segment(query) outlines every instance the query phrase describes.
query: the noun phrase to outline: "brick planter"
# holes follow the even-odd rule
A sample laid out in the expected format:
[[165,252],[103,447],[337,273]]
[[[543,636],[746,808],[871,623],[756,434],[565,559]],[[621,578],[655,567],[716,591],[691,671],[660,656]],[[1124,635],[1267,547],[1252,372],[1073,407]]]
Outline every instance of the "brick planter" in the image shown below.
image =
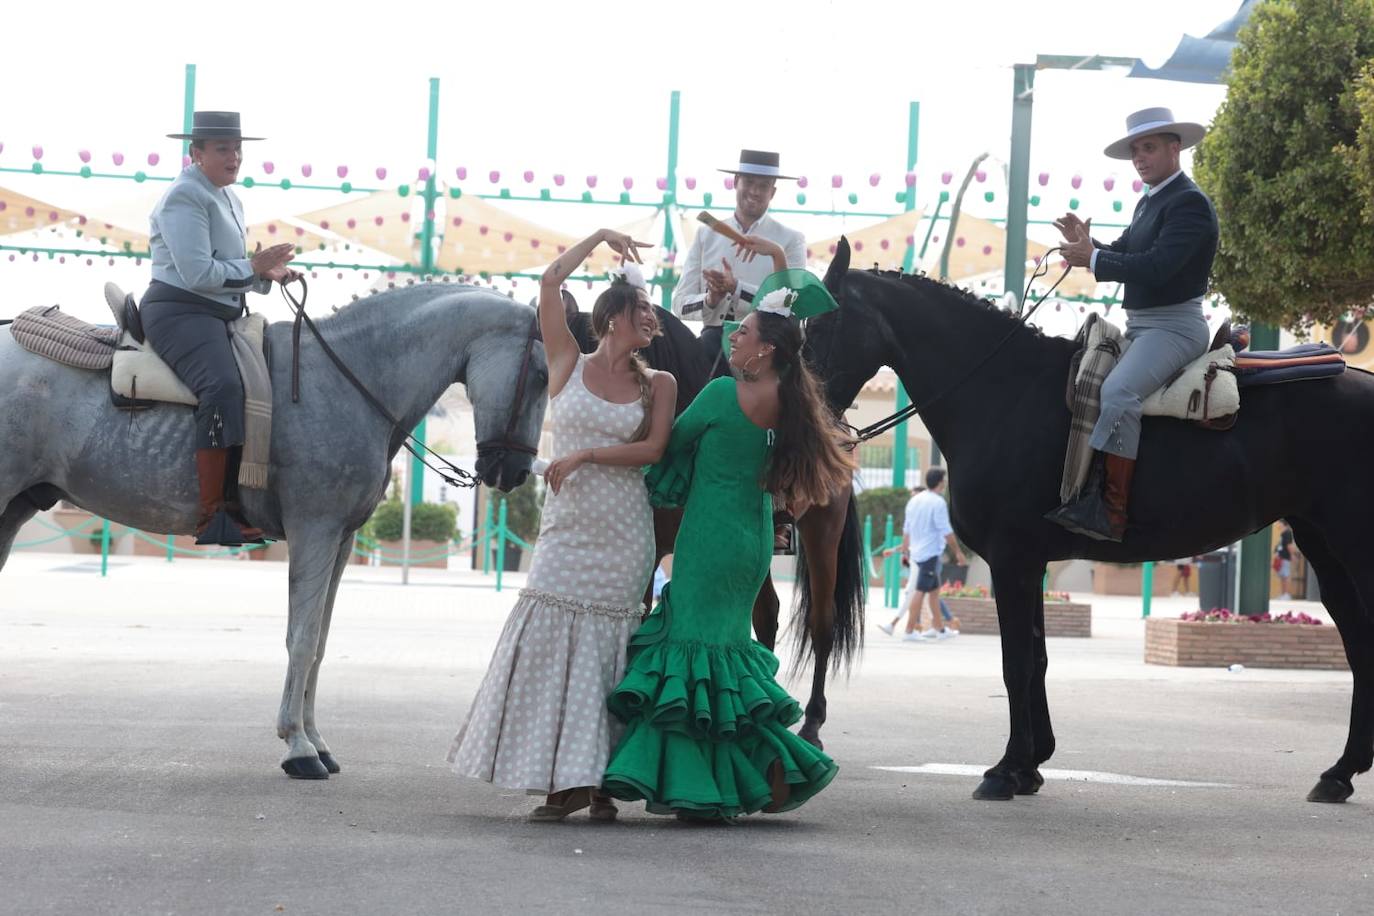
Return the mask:
[[1235,663],[1258,668],[1286,668],[1348,670],[1343,644],[1335,626],[1276,623],[1227,623],[1187,621],[1153,617],[1146,620],[1145,663],[1152,664],[1197,667],[1226,667]]
[[[1093,592],[1098,594],[1135,596],[1142,595],[1143,574],[1141,565],[1121,566],[1099,561],[1092,566]],[[1178,580],[1177,566],[1172,563],[1154,563],[1152,579],[1152,597],[1167,597],[1172,594]]]
[[[412,539],[410,546],[410,557],[427,557],[423,562],[411,561],[412,568],[431,568],[448,569],[448,553],[434,555],[451,547],[450,543],[426,540]],[[382,552],[380,559],[380,566],[401,566],[402,541],[391,541],[383,540],[378,542],[378,546]]]
[[[951,612],[960,622],[960,632],[969,634],[996,635],[1000,633],[995,600],[988,598],[965,598],[945,597],[945,601]],[[1091,637],[1091,605],[1072,602],[1045,602],[1046,635],[1052,637]]]

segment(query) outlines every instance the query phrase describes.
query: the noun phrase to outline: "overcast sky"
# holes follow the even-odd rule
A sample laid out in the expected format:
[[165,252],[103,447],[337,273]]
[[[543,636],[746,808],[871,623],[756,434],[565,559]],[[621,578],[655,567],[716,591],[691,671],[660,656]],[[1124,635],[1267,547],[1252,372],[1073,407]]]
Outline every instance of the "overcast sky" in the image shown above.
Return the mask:
[[[723,194],[716,168],[734,163],[740,146],[780,150],[785,170],[809,177],[808,204],[842,203],[852,190],[863,208],[893,210],[905,167],[908,102],[921,102],[918,186],[922,203],[938,194],[942,172],[962,174],[972,156],[988,150],[999,161],[1008,157],[1012,64],[1043,54],[1110,54],[1162,63],[1184,33],[1201,36],[1235,12],[1240,0],[1159,0],[1147,5],[1106,0],[908,3],[808,0],[773,3],[703,0],[678,5],[526,2],[445,4],[395,0],[387,3],[120,3],[6,4],[0,72],[0,166],[27,167],[38,144],[49,168],[76,168],[81,148],[107,169],[114,151],[144,169],[148,152],[158,152],[164,174],[179,160],[179,144],[162,136],[181,128],[184,64],[197,64],[197,108],[240,109],[246,130],[270,139],[250,146],[244,172],[258,175],[266,159],[291,178],[308,162],[319,179],[345,164],[360,183],[385,166],[391,179],[412,175],[424,159],[429,77],[442,80],[438,174],[447,178],[464,165],[473,190],[488,190],[487,173],[499,169],[505,186],[524,187],[519,173],[532,169],[538,188],[559,172],[579,191],[590,174],[618,190],[624,176],[646,191],[665,173],[669,94],[683,92],[679,173]],[[1036,81],[1032,174],[1051,173],[1041,216],[1052,216],[1074,195],[1102,222],[1133,177],[1128,164],[1103,159],[1101,147],[1124,131],[1125,114],[1150,105],[1170,105],[1179,117],[1208,122],[1224,94],[1220,87],[1125,79],[1122,74],[1043,71]],[[81,315],[80,289],[97,301],[106,270],[0,262],[8,297],[0,313],[31,303],[36,281]],[[0,175],[0,184],[70,206],[149,194],[126,183]],[[243,194],[251,222],[311,209],[336,199],[301,192]],[[572,233],[592,228],[604,211],[545,206],[521,215]],[[1005,214],[1004,186],[994,166],[987,186],[998,198],[983,215]],[[142,273],[122,264],[117,274],[132,286]],[[1083,176],[1083,189],[1070,190],[1073,174]],[[843,189],[829,188],[834,174],[844,176]],[[1107,177],[1118,179],[1112,194],[1101,187]]]

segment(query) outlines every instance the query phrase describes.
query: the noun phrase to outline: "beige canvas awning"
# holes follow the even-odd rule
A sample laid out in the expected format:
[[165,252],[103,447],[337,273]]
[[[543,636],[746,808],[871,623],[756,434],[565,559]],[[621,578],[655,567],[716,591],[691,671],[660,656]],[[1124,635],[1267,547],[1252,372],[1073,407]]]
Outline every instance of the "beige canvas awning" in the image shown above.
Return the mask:
[[79,221],[80,214],[0,186],[0,235],[7,235],[57,227]]
[[[883,270],[898,270],[902,268],[910,239],[919,247],[924,236],[916,234],[922,220],[923,210],[914,210],[866,227],[844,233],[850,244],[852,267],[865,269],[876,266]],[[807,261],[818,266],[828,265],[836,250],[840,235],[807,244]]]

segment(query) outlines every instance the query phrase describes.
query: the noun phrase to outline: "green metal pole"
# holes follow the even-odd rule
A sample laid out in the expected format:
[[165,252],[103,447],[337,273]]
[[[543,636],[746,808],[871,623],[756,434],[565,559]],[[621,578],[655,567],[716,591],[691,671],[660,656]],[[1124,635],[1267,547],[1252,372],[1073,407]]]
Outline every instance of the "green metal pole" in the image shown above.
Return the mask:
[[166,550],[167,562],[172,563],[175,555],[174,544],[174,535],[170,533],[166,537]]
[[1153,587],[1154,562],[1146,561],[1142,567],[1142,618],[1148,618],[1151,614],[1151,610]]
[[1027,253],[1027,214],[1029,190],[1029,167],[1032,127],[1034,64],[1017,64],[1014,68],[1014,83],[1011,146],[1009,168],[1004,275],[1004,290],[1016,293],[1018,312],[1023,307],[1019,299],[1025,283],[1025,268]]
[[[892,464],[892,487],[906,487],[908,435],[908,423],[904,420],[894,428],[894,442]],[[906,174],[912,173],[918,160],[920,102],[912,101],[909,106],[908,147],[906,163]],[[899,378],[896,385],[895,410],[900,411],[911,402],[902,382]],[[905,213],[915,210],[916,192],[915,183],[907,184],[903,206]],[[914,226],[912,243],[907,245],[903,261],[903,271],[910,272],[915,259]]]
[[[1267,525],[1241,540],[1239,564],[1239,587],[1236,599],[1238,607],[1231,610],[1247,615],[1267,614],[1270,603],[1272,527]],[[1257,350],[1273,350],[1279,347],[1279,330],[1276,326],[1259,323],[1252,323],[1250,349]]]
[[[187,64],[185,68],[183,118],[183,134],[190,134],[193,128],[195,100],[196,64]],[[185,139],[182,144],[182,151],[183,157],[189,155],[190,141]]]
[[[896,607],[897,599],[893,596],[891,568],[892,561],[897,558],[893,555],[884,558],[884,601],[886,607]],[[894,526],[893,518],[890,513],[886,519],[883,546],[884,550],[889,549],[892,545]]]
[[496,537],[497,535],[496,590],[498,594],[502,589],[507,533],[507,501],[502,499],[499,510]]
[[108,567],[108,562],[111,534],[111,522],[107,519],[102,519],[101,542],[101,574],[102,578],[107,575]]
[[482,527],[481,544],[481,550],[483,559],[482,569],[484,576],[490,572],[491,558],[491,541],[493,528],[493,514],[494,506],[489,490],[486,506],[485,516]]
[[[676,206],[676,195],[677,185],[676,172],[678,160],[680,109],[680,91],[673,90],[670,99],[670,117],[668,147],[668,162],[666,178],[666,187],[662,210],[665,219],[664,236],[664,251],[674,250],[677,242],[672,222]],[[665,262],[661,269],[659,278],[662,295],[662,307],[670,311],[675,282],[675,265],[670,265]]]
[[[434,270],[435,207],[438,196],[436,185],[439,108],[439,78],[430,78],[429,85],[428,126],[426,155],[430,165],[423,194],[425,210],[422,223],[420,253],[420,265],[422,277]],[[412,505],[417,505],[424,500],[424,464],[418,456],[411,456],[411,486],[408,498]],[[426,420],[422,418],[412,434],[422,447],[426,440]]]
[[865,557],[870,559],[868,559],[864,573],[866,579],[871,568],[873,521],[871,514],[865,516],[863,535],[863,546]]

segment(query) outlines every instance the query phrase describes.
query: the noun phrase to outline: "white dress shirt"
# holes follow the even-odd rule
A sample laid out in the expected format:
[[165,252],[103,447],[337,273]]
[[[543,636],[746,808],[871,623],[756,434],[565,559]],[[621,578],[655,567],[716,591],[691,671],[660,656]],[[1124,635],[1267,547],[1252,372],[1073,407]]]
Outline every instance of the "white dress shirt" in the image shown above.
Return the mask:
[[[707,327],[720,326],[725,319],[739,320],[752,309],[751,297],[762,281],[774,271],[772,258],[760,255],[747,263],[736,254],[734,243],[724,236],[703,226],[697,231],[684,265],[682,275],[675,288],[671,311],[683,318],[700,318]],[[743,234],[761,236],[782,246],[789,269],[805,267],[805,242],[802,233],[784,226],[767,214],[747,230],[733,214],[724,222]],[[736,278],[736,289],[713,307],[706,304],[708,288],[702,270],[720,270],[722,258],[729,264]]]

